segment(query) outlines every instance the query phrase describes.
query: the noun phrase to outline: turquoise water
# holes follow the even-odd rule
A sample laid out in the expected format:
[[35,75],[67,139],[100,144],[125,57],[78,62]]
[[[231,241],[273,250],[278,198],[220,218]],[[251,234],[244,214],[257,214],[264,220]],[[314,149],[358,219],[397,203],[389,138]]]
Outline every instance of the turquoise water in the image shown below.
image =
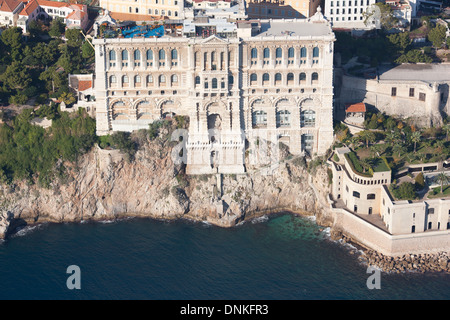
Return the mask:
[[[0,299],[188,299],[271,299],[450,299],[449,275],[437,274],[381,274],[381,290],[369,290],[366,285],[367,278],[366,267],[358,263],[356,254],[351,254],[349,249],[329,240],[326,235],[312,220],[288,214],[273,216],[269,219],[246,222],[234,228],[225,229],[202,223],[196,223],[182,220],[169,222],[146,219],[129,219],[111,223],[49,224],[22,231],[0,245]],[[69,265],[78,265],[81,271],[81,290],[69,290],[65,284],[69,275],[65,272]]]

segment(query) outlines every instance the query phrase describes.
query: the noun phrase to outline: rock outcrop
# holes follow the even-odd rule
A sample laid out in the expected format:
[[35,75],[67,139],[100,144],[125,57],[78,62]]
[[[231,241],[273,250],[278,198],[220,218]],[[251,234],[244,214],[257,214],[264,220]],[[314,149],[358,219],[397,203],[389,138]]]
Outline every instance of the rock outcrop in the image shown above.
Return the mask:
[[[64,183],[56,179],[48,189],[24,182],[0,186],[0,207],[3,211],[0,215],[0,237],[4,237],[11,225],[26,224],[30,225],[46,222],[76,222],[90,220],[113,220],[118,218],[134,216],[167,219],[185,218],[206,221],[222,226],[232,226],[245,219],[271,212],[287,211],[312,215],[320,213],[321,207],[311,186],[304,162],[289,160],[282,161],[276,169],[268,175],[266,171],[249,167],[247,175],[212,175],[186,176],[182,166],[176,165],[172,161],[170,143],[160,138],[150,141],[147,137],[130,162],[128,156],[117,150],[104,150],[96,147],[87,154],[80,158],[77,164],[65,164],[67,172]],[[326,176],[324,169],[319,169],[318,174],[319,180]],[[328,189],[328,181],[323,186]]]

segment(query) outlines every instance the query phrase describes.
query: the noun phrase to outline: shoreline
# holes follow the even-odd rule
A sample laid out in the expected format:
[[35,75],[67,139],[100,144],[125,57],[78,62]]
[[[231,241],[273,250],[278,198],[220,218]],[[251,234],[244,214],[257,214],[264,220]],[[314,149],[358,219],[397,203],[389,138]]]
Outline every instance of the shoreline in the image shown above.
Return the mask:
[[71,223],[75,224],[94,223],[112,223],[135,219],[146,219],[164,222],[171,222],[179,220],[194,223],[201,223],[223,228],[232,228],[265,216],[269,219],[277,215],[285,214],[308,218],[315,217],[314,222],[323,229],[330,228],[328,236],[328,240],[337,243],[348,251],[350,255],[358,255],[357,261],[364,266],[372,266],[387,274],[412,272],[413,273],[450,273],[450,256],[447,252],[416,254],[408,254],[393,257],[384,255],[357,242],[345,235],[345,231],[338,237],[333,236],[333,227],[319,223],[320,218],[315,214],[311,214],[300,210],[296,211],[281,208],[277,210],[264,210],[247,214],[241,219],[236,219],[236,223],[232,225],[225,225],[213,222],[207,219],[197,219],[190,215],[172,215],[163,217],[159,216],[129,213],[116,215],[114,219],[95,219],[64,221],[57,221],[53,219],[49,219],[38,222],[14,225],[12,229],[8,231],[3,241],[4,242],[9,240],[17,235],[21,236],[19,232],[26,228],[33,230],[47,224],[62,224]]

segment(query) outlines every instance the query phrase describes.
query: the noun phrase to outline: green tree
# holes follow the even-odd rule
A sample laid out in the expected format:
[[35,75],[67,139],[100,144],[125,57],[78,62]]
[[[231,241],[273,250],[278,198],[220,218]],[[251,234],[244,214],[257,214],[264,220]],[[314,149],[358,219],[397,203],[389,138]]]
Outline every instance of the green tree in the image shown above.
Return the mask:
[[373,143],[374,142],[376,137],[374,133],[368,130],[365,130],[358,133],[358,134],[363,141],[365,141],[366,149],[369,145],[369,143]]
[[22,52],[23,47],[22,34],[22,28],[18,27],[11,27],[4,30],[1,34],[1,39],[7,48],[7,52],[9,52],[10,56],[13,61],[17,61],[22,59]]
[[390,5],[383,3],[379,2],[367,8],[366,12],[363,13],[364,22],[366,25],[370,23],[370,21],[374,19],[380,21],[376,21],[382,29],[387,30],[391,29],[398,23],[398,19],[394,15],[393,11]]
[[404,154],[406,151],[406,149],[404,145],[400,143],[397,143],[393,145],[392,150],[394,154],[395,152],[398,156],[400,158],[402,154]]
[[369,159],[368,158],[364,158],[359,161],[361,166],[362,166],[363,170],[363,174],[364,173],[371,168],[371,163]]
[[60,101],[63,101],[66,105],[70,105],[76,102],[76,98],[75,97],[72,93],[68,92],[63,92],[61,96],[59,98]]
[[410,135],[411,139],[411,140],[414,144],[414,154],[416,151],[417,142],[418,144],[421,140],[421,133],[418,131],[414,131],[416,132],[412,132],[411,137]]
[[415,185],[417,190],[421,190],[425,187],[425,183],[424,176],[422,172],[420,172],[415,178]]
[[370,146],[370,150],[373,156],[375,156],[375,155],[379,157],[380,157],[382,150],[382,149],[381,145],[377,144]]
[[67,45],[71,47],[75,47],[79,48],[82,46],[83,38],[83,37],[79,29],[74,28],[70,28],[65,31],[65,36],[67,40]]
[[59,37],[64,33],[65,29],[65,24],[64,24],[62,19],[60,18],[57,18],[53,19],[50,26],[49,35],[52,37]]
[[428,40],[432,42],[434,47],[436,48],[440,48],[443,44],[446,37],[446,28],[444,25],[438,24],[435,28],[431,29],[428,34]]
[[432,58],[421,51],[421,50],[417,49],[413,49],[402,55],[394,61],[397,63],[430,63],[434,60]]
[[90,40],[87,40],[83,43],[82,48],[82,54],[83,58],[87,59],[93,57],[95,52]]
[[409,200],[416,198],[416,194],[414,186],[411,182],[404,182],[400,184],[395,195],[400,199]]
[[32,80],[29,73],[27,69],[23,63],[17,61],[13,61],[11,65],[9,65],[4,73],[1,77],[5,85],[10,89],[19,90],[23,90],[30,84]]
[[387,37],[392,45],[396,48],[399,53],[403,54],[410,45],[412,41],[409,36],[409,32],[400,32],[402,33],[397,33],[389,35]]
[[439,183],[440,183],[441,187],[441,194],[443,191],[443,186],[449,182],[449,178],[443,171],[439,173],[436,178]]
[[450,123],[446,123],[448,124],[444,124],[442,128],[442,129],[446,134],[446,141],[448,141],[450,129]]

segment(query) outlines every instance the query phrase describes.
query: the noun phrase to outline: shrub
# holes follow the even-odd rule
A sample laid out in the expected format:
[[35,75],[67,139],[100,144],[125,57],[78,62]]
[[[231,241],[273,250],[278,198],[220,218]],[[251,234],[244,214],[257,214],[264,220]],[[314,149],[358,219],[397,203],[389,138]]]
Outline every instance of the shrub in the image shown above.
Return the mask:
[[403,182],[397,187],[392,187],[391,190],[395,198],[402,200],[411,200],[416,198],[416,194],[414,186],[411,182]]
[[422,190],[425,186],[424,176],[422,172],[421,172],[416,176],[415,181],[416,190]]

